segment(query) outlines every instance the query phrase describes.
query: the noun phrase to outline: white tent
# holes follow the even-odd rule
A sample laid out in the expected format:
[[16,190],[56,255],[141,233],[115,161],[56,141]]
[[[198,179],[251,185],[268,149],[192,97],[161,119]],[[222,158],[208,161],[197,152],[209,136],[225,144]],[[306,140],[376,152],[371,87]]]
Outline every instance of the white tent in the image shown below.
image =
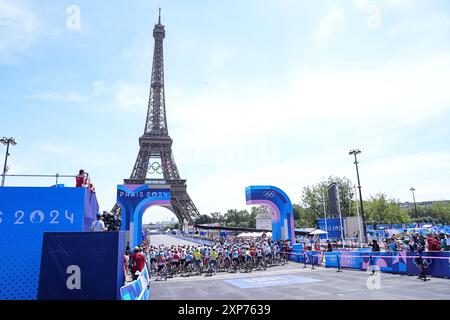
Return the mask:
[[[237,237],[250,238],[257,237],[261,237],[263,233],[261,232],[244,232],[237,236]],[[268,233],[266,233],[267,238],[272,236],[272,233],[270,232]]]
[[308,233],[312,235],[323,234],[327,234],[328,232],[318,229],[317,230],[313,230],[315,231]]

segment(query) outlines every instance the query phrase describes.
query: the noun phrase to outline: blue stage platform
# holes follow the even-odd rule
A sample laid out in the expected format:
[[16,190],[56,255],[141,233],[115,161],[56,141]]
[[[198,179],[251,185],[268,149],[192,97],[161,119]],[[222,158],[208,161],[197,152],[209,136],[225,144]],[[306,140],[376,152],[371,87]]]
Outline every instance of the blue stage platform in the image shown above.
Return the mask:
[[0,187],[0,300],[32,300],[37,298],[38,287],[43,237],[43,232],[76,232],[89,231],[90,226],[99,208],[95,194],[86,188],[64,187]]

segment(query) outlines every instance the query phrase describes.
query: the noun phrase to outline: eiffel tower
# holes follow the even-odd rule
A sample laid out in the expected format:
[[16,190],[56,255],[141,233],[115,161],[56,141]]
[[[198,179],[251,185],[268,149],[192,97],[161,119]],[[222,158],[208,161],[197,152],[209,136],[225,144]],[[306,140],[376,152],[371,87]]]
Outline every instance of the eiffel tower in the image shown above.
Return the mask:
[[[167,208],[175,214],[182,225],[188,224],[193,225],[193,220],[201,215],[200,214],[187,192],[186,179],[181,179],[172,151],[172,139],[168,133],[165,103],[164,76],[163,49],[163,40],[165,36],[165,31],[164,27],[161,23],[161,9],[159,9],[159,13],[158,24],[154,25],[153,36],[155,41],[151,81],[147,115],[144,133],[139,139],[140,149],[134,166],[131,174],[130,179],[124,179],[124,184],[161,184],[170,185],[172,194],[171,205]],[[117,211],[117,204],[112,211]]]

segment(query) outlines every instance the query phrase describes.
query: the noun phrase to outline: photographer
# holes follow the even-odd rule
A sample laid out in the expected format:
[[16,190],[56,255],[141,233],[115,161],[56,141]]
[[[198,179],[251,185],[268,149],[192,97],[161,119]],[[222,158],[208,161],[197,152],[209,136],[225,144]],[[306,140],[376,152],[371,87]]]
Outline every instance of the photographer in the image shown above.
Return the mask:
[[99,212],[97,215],[97,220],[96,220],[92,222],[90,230],[94,232],[99,232],[97,231],[103,232],[101,231],[106,231],[107,229],[103,220],[102,221],[102,216]]

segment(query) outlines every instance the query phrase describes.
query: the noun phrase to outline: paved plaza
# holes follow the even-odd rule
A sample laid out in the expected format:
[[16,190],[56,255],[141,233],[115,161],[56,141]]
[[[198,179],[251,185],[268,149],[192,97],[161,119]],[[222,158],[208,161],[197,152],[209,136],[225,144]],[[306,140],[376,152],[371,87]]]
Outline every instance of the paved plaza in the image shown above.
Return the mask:
[[[338,273],[336,269],[318,268],[312,271],[309,265],[305,270],[302,264],[290,263],[288,265],[271,268],[264,271],[254,271],[250,273],[239,273],[235,274],[219,273],[211,277],[201,276],[168,279],[167,281],[151,281],[151,300],[175,300],[179,299],[196,300],[214,300],[218,299],[243,300],[261,300],[268,299],[283,300],[302,299],[306,300],[341,299],[383,300],[434,299],[450,299],[450,279],[434,278],[426,282],[418,280],[416,276],[397,275],[385,273],[373,276],[363,271],[348,270]],[[369,281],[369,286],[375,289],[369,289],[367,282],[370,277],[380,277],[373,281]],[[379,282],[379,289],[375,288]]]
[[[429,281],[425,282],[418,280],[416,276],[412,276],[383,273],[373,276],[367,272],[347,269],[337,273],[335,268],[329,268],[315,267],[314,271],[309,264],[306,269],[299,263],[289,262],[288,265],[270,268],[265,271],[253,271],[249,273],[228,273],[222,272],[212,276],[194,276],[185,278],[179,277],[173,278],[166,281],[156,281],[152,278],[151,287],[151,300],[264,300],[268,299],[283,300],[291,300],[295,299],[306,300],[351,300],[358,299],[369,300],[450,299],[450,279],[440,278],[433,278]],[[167,245],[176,244],[186,244],[187,242],[170,236],[160,235],[153,237],[154,244],[163,243]]]
[[170,235],[151,235],[149,236],[150,240],[150,244],[154,246],[158,246],[162,244],[167,245],[165,246],[178,245],[197,245],[199,244],[193,242],[187,241],[174,237]]

